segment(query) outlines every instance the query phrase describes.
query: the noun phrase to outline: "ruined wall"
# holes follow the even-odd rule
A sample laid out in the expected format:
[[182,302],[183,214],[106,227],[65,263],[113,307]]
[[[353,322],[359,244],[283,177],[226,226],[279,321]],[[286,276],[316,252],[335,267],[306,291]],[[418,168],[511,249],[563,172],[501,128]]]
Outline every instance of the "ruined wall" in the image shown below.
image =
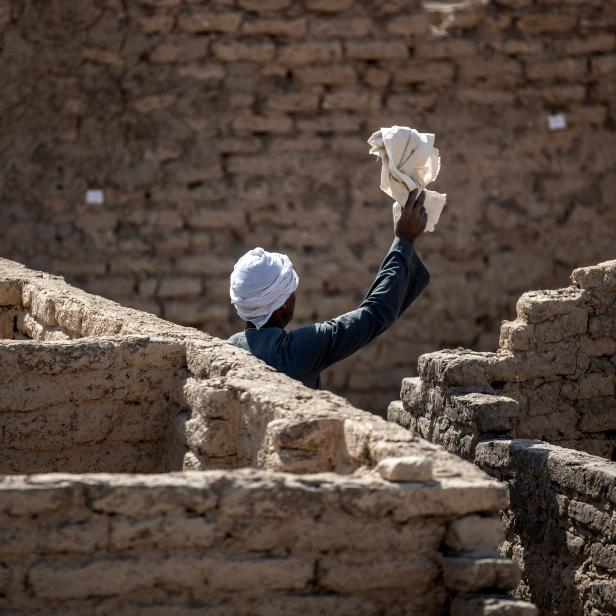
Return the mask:
[[167,470],[166,450],[171,421],[180,410],[172,399],[175,370],[182,366],[184,358],[183,347],[173,342],[132,337],[121,339],[105,338],[64,342],[0,341],[0,427],[2,454],[0,458],[0,473],[75,472],[154,472]]
[[[0,305],[6,315],[13,315],[6,332],[23,340],[0,340],[0,357],[6,359],[1,370],[6,394],[2,402],[8,426],[12,421],[24,435],[36,429],[42,451],[56,438],[56,464],[53,470],[83,469],[87,459],[80,461],[78,444],[95,434],[103,439],[91,445],[92,455],[124,439],[127,447],[153,447],[150,464],[134,470],[195,470],[250,467],[292,472],[353,472],[363,468],[373,468],[386,457],[416,456],[432,458],[434,477],[449,477],[453,456],[380,418],[357,408],[330,392],[314,391],[279,373],[247,353],[198,330],[180,326],[71,287],[63,279],[27,269],[18,263],[0,259]],[[42,469],[29,467],[16,450],[14,473]],[[21,447],[10,428],[6,439],[7,447]],[[112,458],[101,457],[99,470],[109,471]],[[100,421],[111,412],[110,424]],[[28,341],[23,331],[35,338]],[[152,440],[156,433],[162,441]],[[76,456],[68,456],[72,447]]]
[[[310,390],[223,341],[75,289],[63,281],[0,258],[0,302],[11,339],[0,340],[2,448],[0,470],[15,473],[42,471],[46,474],[4,475],[0,482],[0,611],[75,614],[189,614],[206,609],[222,614],[290,613],[383,614],[489,615],[496,610],[515,616],[537,616],[534,605],[505,595],[519,580],[518,565],[496,553],[503,529],[496,513],[508,504],[506,487],[469,463],[332,394]],[[53,474],[49,470],[123,471],[122,464],[135,471],[219,469],[162,475],[90,474]]]
[[609,616],[616,611],[615,559],[616,549],[616,354],[616,260],[574,270],[570,288],[525,293],[517,303],[517,319],[502,324],[500,350],[494,354],[452,349],[424,355],[419,360],[419,377],[403,380],[400,400],[390,404],[389,419],[473,461],[494,477],[509,483],[511,504],[503,514],[506,534],[501,553],[514,558],[522,568],[522,581],[514,594],[532,601],[547,614]]
[[429,440],[443,444],[450,450],[472,459],[477,442],[492,435],[539,439],[611,459],[616,458],[616,261],[609,261],[598,265],[575,270],[572,275],[572,286],[560,290],[530,292],[523,295],[517,303],[517,319],[502,324],[500,350],[496,353],[482,353],[460,350],[443,351],[422,356],[419,361],[419,378],[404,379],[401,394],[402,403],[394,403],[390,410],[391,416]]
[[[389,201],[378,189],[379,165],[367,156],[366,138],[381,125],[410,124],[435,133],[445,162],[438,188],[449,195],[449,205],[435,235],[420,241],[419,249],[433,275],[433,281],[410,315],[366,351],[333,369],[326,384],[365,408],[382,409],[421,352],[447,346],[492,347],[499,324],[523,289],[560,286],[572,267],[613,257],[613,192],[615,22],[614,3],[591,0],[565,4],[554,0],[498,0],[451,6],[407,0],[379,4],[357,0],[195,1],[11,0],[0,7],[0,81],[5,85],[0,103],[0,203],[3,211],[2,254],[68,277],[90,290],[225,337],[241,326],[228,302],[228,275],[235,259],[254,244],[289,253],[301,275],[298,322],[329,318],[358,304],[391,240]],[[567,129],[548,131],[547,115],[563,111]],[[85,204],[86,189],[103,188],[105,204]]]
[[[515,616],[536,616],[536,609],[528,603],[476,593],[478,588],[503,589],[516,584],[519,575],[513,562],[485,555],[495,548],[503,529],[490,513],[506,503],[505,494],[478,483],[465,485],[466,497],[460,500],[460,485],[395,484],[366,478],[344,478],[332,474],[300,476],[246,470],[242,471],[140,476],[116,475],[37,475],[29,477],[5,477],[0,481],[1,575],[0,610],[20,609],[36,615],[54,608],[69,616],[95,610],[101,614],[188,614],[207,609],[222,615],[321,613],[376,615],[386,609],[388,614],[488,614],[480,606],[498,606]],[[442,562],[441,543],[446,543],[449,554]],[[483,555],[467,555],[474,549],[483,550]]]
[[530,599],[549,613],[557,613],[562,616],[609,616],[616,612],[616,464],[585,454],[551,445],[545,442],[516,439],[484,442],[477,447],[476,462],[492,475],[508,483],[511,496],[510,509],[503,515],[506,531],[506,540],[501,547],[502,554],[515,558],[522,568],[523,580],[515,594]]

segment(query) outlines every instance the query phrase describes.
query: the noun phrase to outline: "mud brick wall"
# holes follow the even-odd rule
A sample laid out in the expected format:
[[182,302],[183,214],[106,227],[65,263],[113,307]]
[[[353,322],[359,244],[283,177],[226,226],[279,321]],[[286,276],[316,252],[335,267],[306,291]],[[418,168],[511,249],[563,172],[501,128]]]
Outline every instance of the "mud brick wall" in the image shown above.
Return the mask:
[[1,438],[0,473],[73,472],[153,472],[167,470],[166,450],[170,425],[179,410],[172,400],[174,372],[182,366],[184,358],[182,345],[168,341],[134,337],[122,339],[86,339],[66,342],[0,341],[0,430]]
[[548,613],[557,613],[563,616],[578,616],[589,614],[607,616],[616,613],[616,464],[586,454],[532,440],[502,440],[481,443],[477,449],[476,462],[492,475],[508,483],[511,496],[510,509],[503,515],[507,537],[501,548],[502,554],[514,558],[523,569],[523,581],[515,594],[531,599]]
[[[505,594],[519,583],[518,565],[496,552],[504,530],[496,513],[508,505],[506,487],[471,464],[329,393],[310,390],[223,341],[75,289],[60,279],[0,258],[0,299],[9,340],[0,341],[0,355],[9,397],[5,396],[22,432],[16,434],[14,420],[3,433],[9,446],[18,448],[26,439],[68,450],[88,438],[89,454],[48,460],[44,451],[36,467],[17,454],[11,472],[46,471],[38,475],[5,475],[0,481],[0,610],[43,614],[52,609],[68,615],[89,612],[147,614],[189,613],[209,607],[221,614],[292,613],[380,614],[393,609],[402,614],[435,613],[487,616],[498,609],[514,616],[537,616],[534,605]],[[49,470],[119,470],[123,460],[132,471],[223,469],[158,475],[88,474],[58,475]],[[90,398],[104,406],[120,397],[123,405],[102,441],[97,439],[108,418],[91,411]],[[149,458],[136,449],[150,438],[158,439]],[[135,449],[126,461],[122,456],[125,441]],[[154,417],[145,404],[158,403]],[[48,387],[47,406],[38,408]],[[140,402],[137,416],[130,404]]]
[[0,481],[1,579],[0,610],[20,609],[34,615],[52,608],[70,616],[94,609],[99,613],[182,614],[209,607],[220,615],[288,613],[382,614],[384,609],[393,614],[487,614],[482,607],[497,604],[516,616],[536,616],[536,609],[527,603],[480,593],[482,588],[509,588],[519,577],[514,562],[492,556],[503,530],[494,512],[506,502],[505,491],[491,489],[490,482],[465,485],[466,497],[461,499],[461,484],[396,484],[371,478],[345,478],[331,474],[302,476],[246,470],[242,471],[140,476],[118,475],[44,475],[5,477]]
[[[403,429],[355,407],[332,393],[314,391],[279,373],[247,353],[195,329],[180,326],[76,289],[58,277],[32,271],[14,262],[0,259],[0,305],[11,317],[11,336],[20,340],[0,340],[0,356],[4,357],[3,378],[7,388],[6,410],[15,414],[20,430],[27,432],[33,418],[20,412],[33,409],[41,437],[56,430],[57,443],[64,451],[105,429],[95,411],[112,414],[108,444],[121,438],[131,443],[155,432],[163,441],[149,443],[158,457],[148,460],[161,466],[134,468],[140,471],[255,467],[292,472],[336,471],[344,474],[375,466],[387,457],[417,456],[431,459],[435,478],[450,476],[452,464],[474,477],[473,467]],[[59,454],[53,470],[77,470],[67,462],[84,465],[91,459],[67,458]],[[16,455],[14,472],[41,470],[44,466],[18,467],[23,459]],[[92,452],[100,451],[100,443],[91,443]],[[103,456],[97,464],[110,464],[110,459]],[[88,404],[94,405],[90,412],[81,412]],[[110,471],[110,467],[96,466],[97,470]],[[132,419],[143,425],[132,425]]]
[[[451,346],[493,349],[499,324],[523,289],[561,287],[572,267],[613,258],[614,192],[615,9],[613,3],[599,1],[515,0],[445,4],[406,0],[384,3],[344,0],[254,2],[249,0],[181,1],[58,0],[54,2],[7,1],[0,9],[0,82],[5,84],[0,105],[0,203],[3,212],[2,255],[63,275],[94,292],[224,337],[241,327],[228,301],[228,276],[235,258],[256,245],[289,253],[301,277],[297,324],[330,318],[358,304],[391,240],[389,201],[378,189],[379,165],[367,155],[367,136],[382,125],[409,124],[436,133],[444,165],[438,188],[449,195],[449,204],[436,233],[418,245],[434,278],[412,312],[369,349],[333,369],[325,384],[365,408],[383,410],[421,352]],[[556,132],[547,129],[547,115],[564,112],[568,127]],[[85,204],[86,189],[104,189],[105,204]]]
[[496,435],[538,439],[614,460],[616,456],[616,261],[609,261],[598,265],[574,270],[570,287],[553,291],[528,292],[517,302],[517,319],[502,324],[500,346],[498,353],[483,353],[460,350],[443,351],[422,356],[419,361],[419,377],[405,379],[402,384],[401,401],[390,405],[390,418],[410,428],[425,438],[445,445],[448,450],[472,459],[478,441]]

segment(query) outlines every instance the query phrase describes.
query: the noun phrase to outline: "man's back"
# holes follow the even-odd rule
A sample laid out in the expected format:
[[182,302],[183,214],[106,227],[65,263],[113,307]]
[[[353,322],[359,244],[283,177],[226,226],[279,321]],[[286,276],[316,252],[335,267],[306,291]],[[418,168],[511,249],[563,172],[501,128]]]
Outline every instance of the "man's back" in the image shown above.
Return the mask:
[[358,308],[328,321],[313,324],[287,332],[281,327],[265,326],[258,329],[250,326],[243,332],[234,335],[228,340],[235,345],[248,351],[277,370],[313,388],[320,388],[320,373],[332,364],[345,358],[364,346],[394,323],[430,281],[428,272],[416,253],[410,241],[397,237],[394,241],[381,266],[374,282]]

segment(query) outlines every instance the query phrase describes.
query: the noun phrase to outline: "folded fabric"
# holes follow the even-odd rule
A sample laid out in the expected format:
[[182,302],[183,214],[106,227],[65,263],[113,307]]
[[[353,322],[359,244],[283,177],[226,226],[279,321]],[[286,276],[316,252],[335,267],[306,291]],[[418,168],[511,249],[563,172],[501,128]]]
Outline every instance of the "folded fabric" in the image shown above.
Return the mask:
[[274,311],[282,306],[293,292],[297,289],[299,279],[288,256],[283,254],[266,252],[262,247],[257,247],[244,254],[236,263],[230,278],[230,296],[238,314],[243,320],[252,322],[258,329],[267,323]]
[[[393,126],[376,132],[367,140],[371,147],[370,153],[381,158],[382,162],[380,189],[396,200],[393,206],[394,221],[401,215],[401,205],[407,201],[410,192],[418,188],[423,191],[428,184],[436,179],[440,170],[440,157],[438,149],[434,147],[435,134],[420,133],[416,130],[408,127]],[[446,195],[434,191],[426,190],[424,207],[428,216],[426,231],[434,231],[446,201]]]

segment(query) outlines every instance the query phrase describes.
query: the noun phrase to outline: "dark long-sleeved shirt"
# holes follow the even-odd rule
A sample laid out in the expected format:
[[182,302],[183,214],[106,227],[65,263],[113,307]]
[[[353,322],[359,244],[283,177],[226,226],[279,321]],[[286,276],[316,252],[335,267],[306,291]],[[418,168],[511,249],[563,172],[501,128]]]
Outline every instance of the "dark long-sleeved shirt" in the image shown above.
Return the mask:
[[430,279],[429,273],[417,255],[412,244],[404,239],[396,238],[381,265],[375,280],[358,308],[325,322],[312,324],[289,332],[277,327],[249,328],[232,336],[229,341],[235,345],[248,351],[277,370],[313,388],[320,388],[320,375],[323,370],[365,346],[394,323],[428,284]]

